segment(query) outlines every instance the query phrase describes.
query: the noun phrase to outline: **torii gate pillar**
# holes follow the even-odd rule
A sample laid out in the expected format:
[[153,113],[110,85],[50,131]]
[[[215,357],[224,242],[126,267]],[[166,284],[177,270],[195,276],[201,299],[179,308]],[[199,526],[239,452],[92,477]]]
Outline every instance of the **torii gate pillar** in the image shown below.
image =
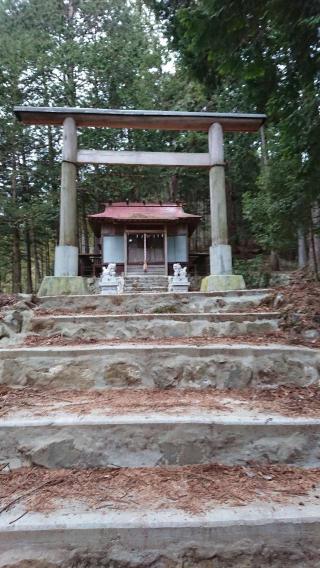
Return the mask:
[[55,255],[54,276],[59,277],[63,277],[78,276],[78,270],[77,205],[76,180],[77,170],[76,171],[77,155],[77,132],[76,123],[73,117],[66,117],[63,122],[63,147],[61,173],[60,215],[60,221],[59,244],[56,248]]
[[225,175],[223,129],[220,123],[216,122],[209,127],[208,134],[208,143],[210,160],[211,166],[209,172],[210,200],[211,228],[210,265],[210,275],[202,280],[201,287],[201,291],[215,291],[235,289],[245,289],[245,283],[242,276],[232,274],[232,251],[228,241],[227,205],[226,198]]

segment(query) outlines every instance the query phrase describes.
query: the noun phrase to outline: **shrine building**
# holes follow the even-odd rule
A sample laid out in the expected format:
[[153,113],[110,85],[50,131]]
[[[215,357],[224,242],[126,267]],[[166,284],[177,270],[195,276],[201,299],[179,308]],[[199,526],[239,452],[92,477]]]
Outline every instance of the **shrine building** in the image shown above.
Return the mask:
[[173,264],[178,262],[183,266],[188,266],[189,258],[189,238],[199,223],[201,218],[197,215],[186,213],[180,203],[132,203],[128,202],[107,203],[104,211],[97,214],[89,215],[89,221],[101,247],[101,264],[115,263],[117,267],[117,273],[125,276],[131,274],[150,275],[157,274],[165,276],[173,273]]

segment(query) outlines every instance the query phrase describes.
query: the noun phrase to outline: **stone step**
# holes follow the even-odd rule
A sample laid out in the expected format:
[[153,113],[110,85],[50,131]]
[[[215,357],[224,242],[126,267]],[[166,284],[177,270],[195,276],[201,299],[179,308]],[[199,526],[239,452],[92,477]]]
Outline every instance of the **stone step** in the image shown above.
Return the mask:
[[160,286],[168,286],[168,276],[153,274],[155,275],[129,275],[125,276],[125,283],[128,284],[134,285],[134,284],[147,286],[152,284]]
[[127,293],[114,296],[97,295],[77,296],[49,296],[38,298],[40,309],[57,310],[64,310],[79,313],[79,311],[97,313],[136,313],[175,312],[179,313],[198,312],[209,312],[242,311],[252,307],[256,307],[273,292],[269,289],[263,290],[247,290],[209,293],[193,292],[181,294],[170,293],[132,294]]
[[[260,391],[261,402],[248,394],[198,390],[164,391],[153,390],[148,392],[119,390],[107,393],[87,393],[69,390],[62,391],[53,390],[11,389],[0,398],[2,413],[0,420],[0,463],[8,463],[11,469],[32,464],[50,468],[91,468],[112,466],[127,467],[221,463],[229,465],[246,465],[250,462],[266,464],[287,464],[304,467],[320,467],[320,402],[315,409],[314,400],[316,394],[305,389],[276,393],[271,399],[269,392]],[[298,408],[300,415],[295,416]]]
[[277,344],[263,345],[241,344],[234,343],[231,345],[219,343],[209,345],[193,344],[155,344],[144,341],[143,344],[89,345],[26,347],[0,349],[0,384],[15,386],[28,386],[66,388],[103,389],[112,387],[159,388],[205,388],[212,387],[225,388],[264,387],[270,385],[287,385],[306,386],[320,383],[320,350],[303,347]]
[[21,568],[27,566],[46,568],[72,568],[110,566],[117,568],[181,568],[214,568],[217,559],[220,567],[235,566],[239,567],[249,566],[263,568],[315,568],[319,563],[320,506],[319,492],[320,472],[269,466],[265,468],[230,468],[218,466],[196,466],[184,468],[168,468],[125,470],[110,469],[85,471],[47,471],[42,468],[32,468],[1,475],[2,486],[9,497],[2,500],[3,509],[0,518],[0,567],[5,568]]
[[166,277],[162,277],[155,276],[151,277],[125,277],[125,285],[133,286],[137,285],[143,287],[143,286],[148,287],[151,285],[154,285],[160,287],[167,288],[168,286],[168,278]]
[[129,281],[134,281],[132,280],[140,281],[144,281],[167,282],[168,278],[169,277],[163,274],[129,274],[131,275],[126,275],[125,278]]
[[28,322],[23,331],[29,333],[33,333],[48,336],[59,333],[64,337],[74,337],[84,339],[121,339],[128,340],[141,338],[196,337],[202,336],[209,337],[233,337],[240,335],[262,334],[277,331],[279,314],[275,312],[248,312],[230,313],[198,313],[178,314],[174,313],[146,314],[111,314],[63,315],[35,316]]
[[151,276],[145,276],[134,275],[130,276],[126,276],[125,278],[125,282],[129,284],[137,284],[146,285],[153,284],[157,285],[164,286],[168,284],[168,277],[166,276],[155,275]]
[[139,264],[141,265],[127,265],[127,277],[130,276],[136,276],[149,277],[153,275],[159,275],[163,277],[165,276],[165,265],[149,265],[147,268],[147,272],[144,271],[143,265]]
[[152,294],[157,293],[166,293],[167,291],[168,286],[162,286],[164,287],[158,286],[137,286],[124,284],[124,292],[129,294],[134,293],[148,293]]
[[133,276],[127,276],[125,277],[125,281],[130,284],[143,284],[147,285],[151,283],[160,286],[164,286],[168,284],[168,277],[166,276],[152,275],[154,276],[142,276],[137,275]]
[[125,280],[125,286],[129,286],[133,287],[137,286],[141,288],[146,287],[144,288],[149,288],[150,286],[154,286],[164,288],[167,292],[168,284],[168,279],[167,277],[159,279],[159,277],[150,277],[132,278],[126,277]]
[[145,292],[158,293],[164,293],[168,292],[168,277],[160,275],[133,275],[131,276],[126,276],[124,280],[124,293],[134,293],[138,292],[141,293]]

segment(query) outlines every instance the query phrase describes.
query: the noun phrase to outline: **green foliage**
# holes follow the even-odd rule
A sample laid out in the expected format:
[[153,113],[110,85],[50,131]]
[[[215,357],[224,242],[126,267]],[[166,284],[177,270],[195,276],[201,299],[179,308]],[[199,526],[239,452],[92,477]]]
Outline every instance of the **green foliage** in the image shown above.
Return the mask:
[[258,255],[251,259],[235,259],[234,264],[234,274],[241,274],[244,278],[247,288],[263,288],[269,286],[270,275],[270,271],[267,266],[265,258],[261,255]]
[[[245,156],[244,145],[240,144],[238,156],[234,153],[229,174],[232,184],[237,187],[237,199],[243,195],[244,217],[248,227],[265,250],[275,249],[284,252],[291,250],[296,244],[298,228],[308,233],[311,226],[311,209],[319,203],[320,197],[320,156],[319,69],[320,59],[319,0],[267,0],[263,2],[249,2],[245,0],[158,0],[150,0],[168,36],[192,76],[200,81],[214,108],[220,111],[219,98],[225,111],[266,112],[269,116],[267,130],[269,159],[261,176],[249,153]],[[257,149],[253,143],[249,148],[255,157]],[[243,171],[248,172],[248,184],[244,182]]]

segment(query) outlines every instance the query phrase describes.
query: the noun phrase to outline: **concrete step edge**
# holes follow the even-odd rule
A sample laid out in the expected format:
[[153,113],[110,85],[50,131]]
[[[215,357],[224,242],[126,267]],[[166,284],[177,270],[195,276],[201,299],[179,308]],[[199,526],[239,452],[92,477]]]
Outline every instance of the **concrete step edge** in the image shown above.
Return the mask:
[[120,512],[111,510],[91,512],[80,510],[73,512],[63,509],[54,513],[45,514],[29,513],[21,518],[24,513],[21,508],[1,515],[0,532],[0,567],[15,567],[34,564],[57,568],[80,565],[91,566],[103,565],[122,566],[124,557],[126,567],[146,568],[151,565],[179,567],[187,560],[189,566],[196,566],[206,558],[219,558],[221,562],[226,561],[229,565],[238,566],[239,557],[250,565],[264,567],[273,565],[282,566],[284,556],[288,559],[288,566],[299,568],[314,568],[319,562],[320,508],[312,504],[300,507],[298,503],[286,505],[258,503],[252,506],[247,506],[228,508],[221,506],[205,514],[180,512],[176,510],[135,512],[130,510]]
[[79,321],[80,320],[86,320],[90,319],[95,320],[123,320],[127,319],[142,320],[147,319],[164,320],[169,318],[171,320],[187,321],[191,318],[200,320],[204,319],[208,319],[212,321],[217,321],[244,320],[246,318],[252,321],[265,319],[269,320],[274,319],[278,319],[282,316],[280,312],[206,312],[173,313],[170,312],[166,313],[146,313],[98,314],[69,314],[65,315],[55,314],[39,315],[35,314],[32,321],[53,319],[61,321],[72,319]]
[[16,413],[15,417],[8,416],[0,418],[0,429],[4,428],[7,429],[36,427],[73,426],[80,427],[121,425],[125,426],[140,425],[156,426],[177,425],[181,424],[193,426],[199,426],[203,425],[224,427],[235,426],[251,428],[253,426],[262,427],[266,429],[276,427],[315,427],[320,427],[320,410],[319,417],[290,417],[273,413],[260,413],[256,416],[246,416],[236,417],[231,411],[229,414],[225,413],[218,416],[213,412],[209,413],[204,411],[200,414],[185,413],[184,415],[177,415],[173,416],[165,413],[125,413],[111,416],[107,414],[83,413],[79,415],[68,413],[59,412],[55,413],[51,412],[46,416],[40,417],[32,415],[32,410],[26,414]]
[[233,344],[225,344],[221,343],[217,344],[203,345],[179,344],[178,342],[174,344],[165,344],[161,345],[161,340],[156,344],[152,343],[134,344],[134,339],[132,342],[112,344],[105,343],[89,344],[49,346],[30,347],[22,346],[18,347],[0,348],[0,354],[13,359],[18,355],[28,355],[61,354],[65,353],[69,355],[73,353],[77,354],[90,352],[91,353],[106,353],[114,351],[124,351],[124,353],[132,351],[164,351],[175,352],[179,354],[182,352],[206,353],[210,355],[221,353],[233,353],[243,355],[253,354],[288,353],[299,353],[319,357],[320,355],[320,349],[305,347],[305,346],[281,344],[271,342],[267,345],[257,345],[250,343],[237,343],[237,337],[233,337]]
[[[235,297],[263,295],[267,295],[271,294],[275,291],[271,289],[266,289],[257,289],[235,290],[216,292],[206,292],[194,291],[182,294],[183,293],[178,293],[170,294],[170,296],[187,298],[191,296],[198,297],[210,298],[219,297],[229,297],[227,296]],[[38,296],[39,303],[44,303],[48,300],[55,298],[60,300],[64,299],[91,298],[106,298],[106,296],[102,296],[99,294],[88,294],[86,295],[75,295],[53,296]],[[122,294],[118,296],[121,298],[126,294]],[[158,291],[155,295],[159,295]]]
[[127,511],[105,512],[72,511],[72,506],[69,510],[65,505],[56,511],[44,513],[29,512],[27,517],[16,524],[9,525],[17,515],[17,511],[13,511],[2,513],[0,521],[0,535],[27,531],[30,538],[32,532],[54,532],[64,530],[78,530],[82,532],[90,530],[102,530],[147,528],[151,529],[168,528],[172,529],[197,528],[201,530],[212,527],[227,528],[231,526],[255,526],[276,525],[283,525],[283,523],[289,523],[297,526],[297,531],[302,524],[310,525],[315,523],[320,526],[320,504],[316,502],[300,506],[296,499],[292,499],[293,503],[286,504],[260,502],[239,506],[218,505],[205,513],[197,514],[171,509],[152,511],[145,510],[143,514],[135,515]]

